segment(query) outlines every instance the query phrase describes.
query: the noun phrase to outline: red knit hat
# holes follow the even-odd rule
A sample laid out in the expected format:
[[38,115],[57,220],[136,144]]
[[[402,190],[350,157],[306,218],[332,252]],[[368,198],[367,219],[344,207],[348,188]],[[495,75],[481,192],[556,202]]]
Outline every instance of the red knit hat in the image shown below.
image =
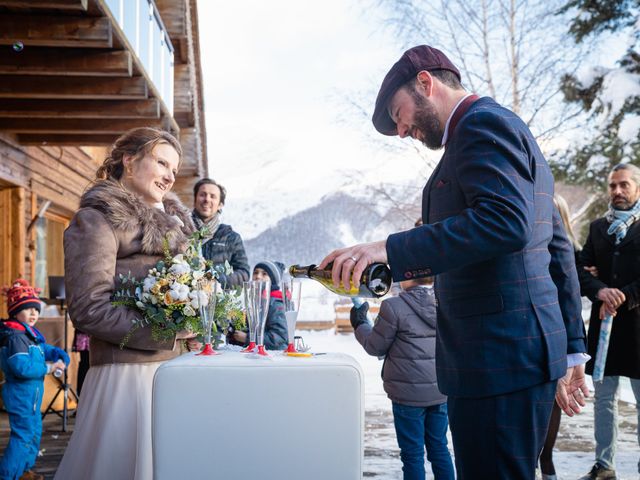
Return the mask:
[[39,289],[31,287],[27,281],[23,279],[18,279],[14,282],[12,287],[3,287],[3,294],[7,296],[8,313],[10,318],[14,318],[20,311],[30,308],[35,308],[41,313],[41,302],[38,297]]

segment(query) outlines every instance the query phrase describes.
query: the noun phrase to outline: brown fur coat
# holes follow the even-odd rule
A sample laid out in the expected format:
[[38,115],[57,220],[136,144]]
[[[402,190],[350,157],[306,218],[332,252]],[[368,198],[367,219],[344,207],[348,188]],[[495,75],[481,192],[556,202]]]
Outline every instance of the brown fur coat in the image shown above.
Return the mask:
[[163,202],[164,212],[158,208],[150,206],[142,201],[138,196],[124,188],[119,182],[111,180],[105,180],[95,184],[87,190],[81,199],[80,208],[94,208],[102,213],[115,230],[130,231],[138,230],[142,226],[141,252],[148,254],[162,254],[165,237],[169,241],[169,245],[172,252],[177,253],[184,245],[189,235],[195,231],[190,211],[183,205],[175,194],[170,192],[165,195]]
[[189,210],[182,205],[175,195],[168,193],[163,202],[164,210],[147,205],[136,195],[125,189],[119,182],[107,180],[96,183],[86,191],[81,200],[81,206],[69,225],[64,237],[66,290],[70,316],[75,326],[91,336],[91,364],[155,362],[170,359],[178,353],[174,341],[160,342],[152,340],[149,327],[137,329],[128,339],[126,347],[122,349],[118,346],[130,331],[134,320],[140,316],[138,311],[121,306],[114,306],[111,301],[114,292],[119,286],[119,276],[130,274],[140,281],[162,256],[166,239],[173,254],[182,251],[194,229]]

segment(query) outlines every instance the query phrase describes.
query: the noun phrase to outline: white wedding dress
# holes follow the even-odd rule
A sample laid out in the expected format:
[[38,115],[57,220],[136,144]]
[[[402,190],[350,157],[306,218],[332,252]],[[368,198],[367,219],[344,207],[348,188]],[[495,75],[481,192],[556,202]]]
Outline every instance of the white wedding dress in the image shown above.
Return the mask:
[[55,480],[149,480],[153,478],[151,432],[152,386],[155,372],[162,362],[134,364],[114,364],[94,366],[90,367],[84,382],[76,419],[75,428],[55,476]]

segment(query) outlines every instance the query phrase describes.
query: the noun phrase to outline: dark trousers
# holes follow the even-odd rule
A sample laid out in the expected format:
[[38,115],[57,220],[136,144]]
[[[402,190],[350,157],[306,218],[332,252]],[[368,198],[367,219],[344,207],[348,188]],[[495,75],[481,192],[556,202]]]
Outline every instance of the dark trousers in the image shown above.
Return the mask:
[[453,465],[447,444],[447,435],[448,424],[446,403],[425,407],[408,406],[393,402],[394,423],[403,467],[403,480],[425,480],[425,446],[427,454],[427,459],[431,464],[435,480],[455,480]]
[[545,439],[554,400],[556,381],[551,381],[519,391],[491,397],[477,398],[448,398],[449,421],[452,434],[457,475],[458,480],[533,480],[538,457]]
[[77,390],[78,396],[80,396],[83,384],[90,365],[90,358],[89,360],[90,353],[88,350],[79,351],[80,356],[80,360],[78,365],[77,380]]

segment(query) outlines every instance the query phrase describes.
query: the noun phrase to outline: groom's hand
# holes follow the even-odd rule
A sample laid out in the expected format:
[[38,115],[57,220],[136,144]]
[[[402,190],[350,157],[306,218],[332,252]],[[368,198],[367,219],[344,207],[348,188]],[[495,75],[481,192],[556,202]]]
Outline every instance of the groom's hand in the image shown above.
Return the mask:
[[571,417],[576,413],[580,413],[581,407],[587,404],[584,399],[590,395],[586,384],[585,371],[585,365],[583,364],[568,368],[565,376],[558,381],[556,393],[556,401],[562,410]]
[[318,269],[323,269],[331,262],[333,262],[332,275],[334,286],[338,288],[341,282],[347,290],[351,288],[351,282],[354,285],[359,285],[362,274],[368,265],[378,262],[383,263],[388,263],[386,248],[386,240],[373,242],[335,250],[325,257],[318,266]]

